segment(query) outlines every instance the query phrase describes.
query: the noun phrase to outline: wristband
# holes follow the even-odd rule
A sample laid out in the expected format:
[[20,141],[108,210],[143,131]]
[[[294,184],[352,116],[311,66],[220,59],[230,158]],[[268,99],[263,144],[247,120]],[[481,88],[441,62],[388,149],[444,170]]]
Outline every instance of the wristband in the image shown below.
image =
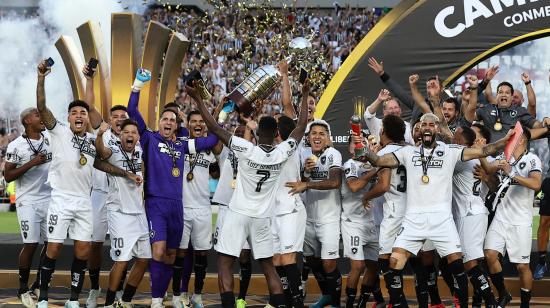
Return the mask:
[[303,173],[304,177],[309,178],[310,178],[311,174],[309,171],[304,171]]
[[530,79],[527,83],[526,81],[525,84],[526,86],[530,84],[531,84],[532,81]]

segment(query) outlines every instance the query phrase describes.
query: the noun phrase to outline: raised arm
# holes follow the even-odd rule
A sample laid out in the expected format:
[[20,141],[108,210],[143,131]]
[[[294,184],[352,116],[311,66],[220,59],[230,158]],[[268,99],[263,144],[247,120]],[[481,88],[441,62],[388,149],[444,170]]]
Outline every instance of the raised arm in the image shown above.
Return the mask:
[[[376,115],[377,112],[380,107],[383,103],[385,101],[391,98],[389,90],[385,89],[381,89],[378,96],[377,97],[367,108],[368,114],[368,116],[372,115]],[[365,121],[367,121],[367,114],[365,114]]]
[[[470,96],[463,110],[464,110],[464,117],[468,122],[472,122],[475,120],[476,116],[475,112],[477,107],[478,101],[478,88],[477,77],[473,75],[468,75],[466,78],[468,83],[470,84]],[[463,103],[465,103],[464,100]]]
[[463,148],[462,159],[464,161],[466,161],[478,158],[481,158],[489,156],[493,156],[498,153],[502,151],[506,145],[507,141],[514,135],[514,130],[510,129],[504,138],[502,138],[495,142],[486,145],[481,148],[477,148],[473,147],[469,148]]
[[528,100],[528,104],[527,109],[529,113],[530,114],[534,117],[536,117],[536,96],[534,90],[532,86],[532,82],[529,75],[528,74],[524,72],[521,77],[522,77],[522,80],[526,86]]
[[232,136],[232,134],[228,132],[217,124],[217,122],[214,118],[209,112],[202,99],[198,91],[195,86],[193,87],[186,85],[186,91],[191,98],[194,99],[201,114],[204,120],[209,131],[217,135],[220,140],[227,146],[229,146],[229,142]]
[[95,145],[97,152],[97,157],[102,160],[105,160],[109,158],[112,154],[112,150],[104,145],[103,139],[103,135],[105,132],[109,127],[108,123],[102,122],[100,125],[95,143]]
[[309,94],[310,89],[310,85],[309,80],[306,80],[302,86],[302,99],[300,105],[300,109],[298,117],[298,121],[296,126],[292,132],[291,131],[290,137],[297,141],[301,141],[304,135],[307,126],[308,114],[308,105],[307,101]]
[[368,61],[369,66],[381,79],[389,90],[398,98],[401,103],[407,107],[412,110],[414,107],[414,101],[412,97],[397,83],[393,81],[388,74],[384,71],[383,61],[378,62],[375,58],[371,57]]
[[351,192],[356,192],[362,189],[366,186],[367,186],[371,179],[377,174],[378,170],[377,168],[373,168],[364,174],[356,178],[352,178],[346,179],[346,183]]
[[[82,73],[83,73],[86,79],[85,101],[88,105],[90,110],[89,113],[90,124],[91,124],[93,129],[98,129],[103,121],[102,117],[95,107],[95,103],[94,84],[93,79],[95,75],[96,69],[91,70],[86,63],[83,69]],[[86,74],[92,71],[92,76]]]
[[140,68],[136,73],[136,77],[133,84],[127,108],[128,114],[131,119],[135,120],[138,124],[138,130],[140,135],[144,133],[147,128],[145,121],[139,111],[138,105],[139,101],[140,91],[143,86],[147,82],[151,79],[151,74],[149,71]]
[[288,63],[284,60],[278,64],[278,68],[282,76],[281,84],[282,88],[282,97],[281,97],[284,116],[285,115],[292,119],[296,119],[296,115],[291,99],[291,88],[288,76]]
[[429,106],[426,102],[425,99],[419,90],[418,91],[417,83],[419,79],[419,75],[415,74],[409,77],[409,83],[413,99],[414,99],[415,104],[419,107],[423,114],[424,113],[430,113],[431,111]]
[[45,59],[39,65],[37,71],[38,72],[37,87],[36,94],[37,92],[37,108],[39,112],[41,119],[45,126],[49,130],[53,129],[57,122],[52,112],[46,107],[45,86],[44,88],[45,81],[45,77],[51,72],[51,68],[47,66]]

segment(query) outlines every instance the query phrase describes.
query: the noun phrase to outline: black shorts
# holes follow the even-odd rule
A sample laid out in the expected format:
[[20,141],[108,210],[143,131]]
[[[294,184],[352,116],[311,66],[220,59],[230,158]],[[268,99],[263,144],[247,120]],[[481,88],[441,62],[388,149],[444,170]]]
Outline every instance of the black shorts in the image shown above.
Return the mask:
[[543,194],[543,197],[540,203],[539,214],[542,216],[550,216],[550,178],[545,178],[542,183],[541,189]]

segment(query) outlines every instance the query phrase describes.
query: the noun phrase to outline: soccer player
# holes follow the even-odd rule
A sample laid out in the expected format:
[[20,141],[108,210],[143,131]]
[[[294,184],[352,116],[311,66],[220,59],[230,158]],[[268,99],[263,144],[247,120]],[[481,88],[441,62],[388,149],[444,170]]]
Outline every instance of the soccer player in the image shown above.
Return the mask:
[[79,307],[78,298],[82,288],[87,260],[89,256],[92,236],[92,213],[90,195],[92,187],[92,171],[94,167],[121,176],[132,178],[132,175],[118,168],[103,163],[99,160],[95,160],[96,152],[94,144],[95,136],[86,132],[86,128],[89,122],[88,114],[89,108],[85,102],[77,100],[70,103],[68,109],[68,126],[57,121],[46,105],[44,85],[45,78],[51,70],[43,60],[38,67],[37,98],[37,106],[41,119],[51,136],[51,148],[53,153],[51,167],[48,176],[48,181],[52,189],[50,205],[48,211],[48,244],[40,274],[40,293],[38,307],[48,307],[48,285],[55,268],[55,264],[67,235],[74,240],[74,258],[71,269],[71,292],[70,299],[65,303],[66,307]]
[[307,124],[306,135],[311,148],[305,148],[301,153],[301,161],[304,166],[303,171],[302,181],[287,183],[293,193],[305,192],[305,202],[307,217],[304,245],[304,255],[318,282],[323,295],[313,307],[318,308],[330,304],[335,307],[340,307],[341,281],[341,275],[337,267],[337,261],[339,253],[341,203],[340,187],[342,180],[342,160],[340,152],[329,145],[331,133],[329,124],[323,120],[315,120]]
[[[105,307],[113,307],[116,294],[129,261],[135,256],[136,259],[122,296],[122,307],[131,307],[131,301],[144,274],[151,256],[151,246],[149,240],[149,231],[142,198],[143,190],[140,179],[138,183],[119,177],[109,176],[109,195],[107,201],[107,211],[109,231],[111,239],[111,246],[110,255],[115,262],[111,270],[105,303]],[[102,123],[99,129],[96,141],[96,148],[101,157],[111,164],[134,174],[142,179],[142,162],[143,152],[139,144],[138,124],[134,120],[127,119],[117,126],[120,131],[120,142],[108,145],[104,144],[104,134],[110,130],[109,125]]]
[[[481,196],[481,181],[474,178],[474,167],[478,164],[480,164],[479,160],[476,159],[464,162],[457,162],[453,176],[453,196],[452,205],[453,215],[461,242],[462,247],[464,267],[476,292],[481,295],[488,307],[492,307],[497,303],[490,287],[487,275],[481,267],[478,260],[484,258],[483,246],[488,224],[488,211]],[[462,126],[455,130],[453,143],[465,146],[469,148],[473,147],[475,143],[480,144],[479,140],[483,138],[483,142],[478,146],[484,145],[485,139],[468,126]]]
[[[300,180],[300,154],[295,151],[284,166],[280,176],[278,191],[273,205],[274,213],[272,221],[273,225],[272,229],[274,241],[274,256],[273,261],[282,283],[287,303],[293,307],[300,308],[304,307],[300,272],[297,265],[297,254],[303,250],[306,219],[306,211],[303,203],[299,195],[291,195],[285,184],[287,182]],[[295,129],[296,125],[292,119],[285,115],[281,115],[278,119],[278,126],[279,132],[276,140],[280,143],[288,139],[292,131]]]
[[[431,240],[441,257],[446,257],[449,264],[449,268],[457,284],[456,290],[461,307],[466,307],[468,303],[468,284],[462,261],[460,239],[452,219],[451,207],[452,201],[452,176],[456,163],[495,154],[499,150],[503,149],[511,134],[495,143],[487,145],[480,149],[476,148],[465,148],[436,142],[435,137],[439,130],[439,119],[429,112],[421,117],[422,144],[418,146],[407,146],[392,153],[379,156],[367,149],[365,158],[375,166],[396,168],[403,164],[407,173],[407,208],[401,228],[395,241],[390,260],[390,270],[386,276],[390,284],[390,302],[393,307],[408,307],[403,291],[402,278],[402,270],[408,258],[413,254],[417,254],[425,240]],[[430,203],[425,202],[426,196],[430,196]]]
[[19,276],[20,286],[17,294],[25,307],[34,307],[35,303],[28,288],[28,280],[33,256],[40,240],[44,241],[44,245],[47,245],[46,234],[46,216],[50,200],[51,189],[46,183],[52,155],[50,148],[50,139],[47,133],[44,133],[45,127],[41,120],[38,110],[32,107],[21,111],[20,120],[24,128],[24,134],[18,137],[7,146],[7,157],[4,172],[4,177],[7,182],[15,181],[17,194],[16,195],[17,216],[23,241],[23,247],[19,256]]
[[[372,185],[371,180],[376,176],[377,170],[368,163],[364,163],[357,160],[353,157],[344,163],[344,182],[341,187],[342,201],[341,229],[344,248],[344,256],[350,259],[351,267],[346,286],[346,308],[353,308],[356,296],[358,283],[361,275],[367,266],[366,281],[363,292],[368,296],[374,291],[379,269],[376,262],[378,258],[378,230],[375,223],[372,204],[368,203],[364,206],[363,201],[364,194],[367,193]],[[349,152],[354,155],[355,144],[350,136],[349,141]],[[360,140],[364,147],[369,146],[365,135],[361,135]],[[369,299],[364,296],[362,296],[359,305],[363,305],[362,301],[366,303]],[[369,288],[369,292],[365,291]]]
[[140,90],[151,78],[151,73],[143,69],[138,69],[128,104],[128,111],[130,118],[137,121],[140,138],[140,142],[144,152],[145,174],[145,186],[144,191],[146,212],[148,220],[153,253],[150,264],[152,303],[153,308],[162,307],[163,298],[173,274],[172,266],[176,256],[176,250],[180,244],[183,231],[183,209],[181,201],[183,184],[182,171],[184,167],[184,155],[189,153],[194,154],[201,151],[210,149],[217,144],[218,138],[213,135],[207,137],[181,141],[175,136],[178,129],[177,112],[172,109],[165,109],[160,113],[158,131],[153,131],[148,128],[138,108]]
[[[235,154],[229,148],[224,146],[219,160],[221,169],[220,176],[216,191],[213,197],[212,201],[218,204],[219,208],[217,217],[216,226],[213,239],[216,245],[219,233],[223,223],[224,217],[236,186],[236,179],[238,171],[238,160]],[[246,296],[252,272],[250,255],[251,251],[248,241],[245,241],[240,254],[239,259],[240,270],[239,273],[239,292],[235,304],[237,308],[246,308]],[[234,133],[235,136],[243,138],[248,127],[250,122],[248,122],[247,127],[243,126],[236,126]]]
[[[90,289],[86,303],[87,308],[93,308],[97,307],[97,298],[100,294],[99,278],[102,259],[102,249],[105,239],[108,227],[107,210],[106,206],[107,196],[109,190],[106,173],[94,168],[92,182],[93,189],[91,195],[93,215],[92,245],[88,262],[90,283],[91,283]],[[108,146],[115,145],[120,142],[120,125],[126,119],[128,119],[127,108],[121,105],[115,105],[110,110],[110,116],[108,120],[110,127],[102,134],[103,138],[103,143]],[[91,126],[94,130],[98,130],[100,126],[104,121],[101,115],[95,107],[94,83],[93,80],[96,69],[92,69],[85,65],[82,72],[86,79],[86,102],[90,108],[89,117]],[[127,272],[123,270],[122,281],[120,287],[121,288]],[[103,160],[107,157],[101,157]]]
[[[251,142],[235,136],[218,126],[215,119],[211,116],[195,88],[187,86],[187,92],[196,102],[209,130],[219,136],[221,141],[233,151],[239,160],[235,191],[233,195],[220,230],[215,248],[218,252],[218,277],[223,308],[233,308],[235,304],[233,292],[233,276],[231,270],[234,260],[239,256],[243,243],[249,238],[254,254],[254,258],[258,260],[266,277],[270,294],[269,304],[276,307],[285,307],[285,302],[281,282],[272,263],[273,249],[273,241],[271,231],[272,202],[277,192],[276,185],[283,166],[292,155],[303,136],[307,121],[307,104],[301,103],[298,125],[292,132],[287,140],[274,147],[273,143],[278,132],[276,119],[268,116],[261,118],[256,132],[258,145],[254,146]],[[303,85],[303,95],[307,97],[309,86]]]
[[[184,258],[188,252],[189,242],[193,246],[195,278],[194,283],[194,293],[189,302],[196,308],[203,308],[201,293],[206,275],[207,261],[207,254],[212,246],[212,213],[209,188],[209,166],[216,162],[216,155],[220,154],[222,145],[218,143],[212,150],[203,151],[193,154],[187,154],[185,157],[183,189],[184,223],[183,234],[174,264],[173,289],[175,293],[172,302],[181,302],[181,298],[179,298],[180,288],[179,282],[183,273]],[[187,125],[190,139],[204,137],[206,130],[204,120],[198,111],[194,110],[187,115]]]
[[540,159],[534,154],[529,152],[530,131],[525,126],[519,142],[513,152],[509,162],[504,159],[504,155],[500,155],[495,162],[499,165],[498,180],[498,187],[493,186],[493,190],[498,191],[492,205],[496,208],[496,212],[488,230],[485,241],[485,255],[491,279],[499,294],[499,306],[503,307],[511,301],[512,297],[505,287],[501,264],[498,259],[499,254],[507,253],[511,263],[515,264],[519,275],[521,291],[521,308],[529,307],[532,284],[532,274],[529,266],[531,250],[532,220],[532,209],[535,192],[540,190],[542,178],[542,168]]

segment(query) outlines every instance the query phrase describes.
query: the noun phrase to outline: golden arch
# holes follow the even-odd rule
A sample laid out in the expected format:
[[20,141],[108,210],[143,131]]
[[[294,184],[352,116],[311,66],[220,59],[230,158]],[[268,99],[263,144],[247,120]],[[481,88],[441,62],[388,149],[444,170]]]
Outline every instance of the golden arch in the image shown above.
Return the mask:
[[[353,111],[352,97],[363,96],[373,100],[383,85],[375,74],[366,67],[366,60],[372,56],[385,61],[385,70],[402,85],[406,85],[408,74],[417,73],[425,77],[438,74],[447,86],[476,64],[501,51],[523,42],[550,35],[549,21],[550,16],[508,28],[501,22],[504,17],[523,11],[543,7],[545,3],[530,3],[503,8],[502,12],[485,20],[477,19],[475,25],[467,30],[458,38],[444,38],[437,34],[433,25],[434,15],[444,7],[454,5],[458,8],[464,4],[462,0],[443,1],[437,0],[403,0],[391,11],[362,39],[336,73],[324,92],[318,103],[315,114],[315,118],[325,118],[332,123],[332,127],[344,127],[336,135],[347,135],[347,122]],[[383,51],[392,50],[389,45],[396,42],[398,35],[402,35],[403,45],[394,47],[403,49],[401,56]],[[491,37],[492,39],[475,44],[480,37]],[[471,43],[466,51],[459,48],[462,43]],[[419,36],[414,37],[414,27],[419,28]],[[346,124],[334,125],[334,123],[345,120]],[[489,6],[489,0],[481,0],[485,5]],[[430,56],[429,60],[423,59]],[[440,63],[435,62],[439,59]]]

